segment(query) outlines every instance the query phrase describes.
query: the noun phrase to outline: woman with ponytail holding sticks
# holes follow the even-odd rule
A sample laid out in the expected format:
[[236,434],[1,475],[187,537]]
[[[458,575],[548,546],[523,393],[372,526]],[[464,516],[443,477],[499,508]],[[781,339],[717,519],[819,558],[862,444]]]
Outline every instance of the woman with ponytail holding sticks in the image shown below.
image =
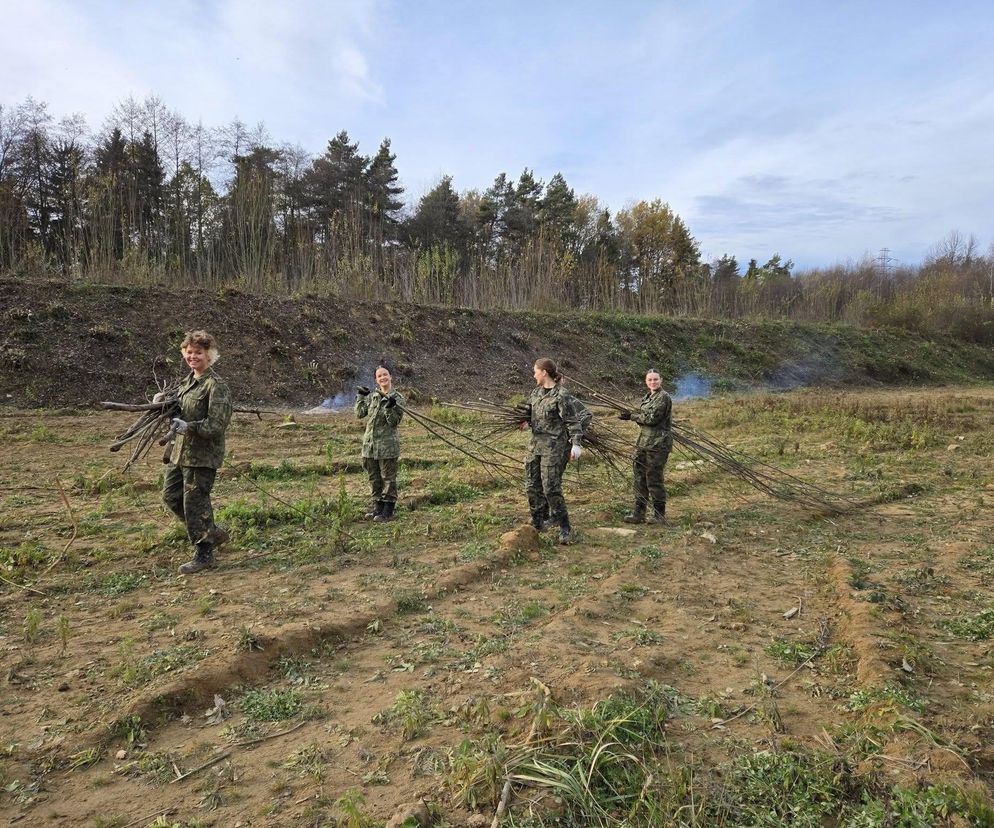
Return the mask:
[[530,427],[532,433],[525,465],[527,494],[533,527],[542,530],[547,505],[551,521],[560,526],[560,543],[569,543],[571,538],[571,526],[562,490],[562,477],[568,462],[580,460],[582,438],[592,419],[592,413],[562,386],[561,377],[554,362],[547,358],[540,358],[534,363],[533,372],[536,387],[520,410],[522,428]]

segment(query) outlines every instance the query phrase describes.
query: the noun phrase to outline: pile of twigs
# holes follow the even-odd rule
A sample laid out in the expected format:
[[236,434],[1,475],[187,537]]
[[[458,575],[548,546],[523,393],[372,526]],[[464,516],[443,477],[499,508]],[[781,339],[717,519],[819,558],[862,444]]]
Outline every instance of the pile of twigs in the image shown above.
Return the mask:
[[[177,394],[178,384],[163,389],[157,396],[159,400],[140,404],[135,404],[106,401],[97,404],[105,410],[139,412],[139,417],[123,432],[117,436],[110,447],[110,451],[117,452],[130,443],[132,447],[129,457],[122,470],[127,471],[136,463],[146,456],[154,445],[165,446],[162,462],[169,463],[176,437],[175,427],[170,423],[173,419],[181,416],[180,406]],[[263,413],[278,413],[246,408],[234,407],[232,412],[253,414],[260,418]]]
[[[840,514],[858,505],[855,501],[810,483],[779,468],[723,444],[707,433],[683,423],[673,422],[672,429],[674,448],[681,450],[693,459],[714,464],[754,488],[780,500],[798,503],[817,510],[835,514]],[[618,412],[636,413],[625,402],[599,392],[572,377],[571,382],[583,389],[600,405]]]
[[99,403],[100,407],[109,410],[140,412],[140,416],[123,432],[116,437],[109,449],[113,452],[119,451],[125,446],[131,443],[131,451],[123,470],[126,471],[148,454],[154,444],[167,447],[162,460],[168,463],[176,433],[170,421],[179,415],[180,409],[175,387],[163,391],[161,400],[138,405],[108,401]]

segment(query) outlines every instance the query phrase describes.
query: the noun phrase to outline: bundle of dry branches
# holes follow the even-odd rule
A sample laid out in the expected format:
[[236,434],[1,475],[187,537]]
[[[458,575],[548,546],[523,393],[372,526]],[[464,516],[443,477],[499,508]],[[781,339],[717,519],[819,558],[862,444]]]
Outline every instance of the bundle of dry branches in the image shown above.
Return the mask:
[[172,419],[180,415],[180,409],[177,393],[178,386],[173,386],[160,392],[156,401],[137,405],[107,401],[99,403],[100,408],[108,410],[140,412],[140,416],[123,432],[116,437],[109,449],[113,452],[120,451],[126,444],[133,444],[129,457],[124,466],[124,472],[145,456],[156,443],[166,447],[163,457],[163,463],[169,462],[176,433],[174,428],[170,425]]
[[[683,423],[673,422],[671,429],[675,450],[681,450],[692,459],[714,464],[754,488],[780,500],[794,502],[832,514],[839,514],[859,505],[851,499],[810,483],[779,468],[725,445],[707,433]],[[626,402],[602,393],[571,377],[570,381],[590,394],[597,404],[621,413],[635,413]]]
[[[123,432],[116,437],[109,450],[118,453],[125,445],[132,444],[132,450],[122,471],[127,471],[136,463],[146,456],[154,444],[165,447],[162,462],[169,463],[176,436],[175,427],[170,424],[173,419],[182,416],[177,393],[180,385],[176,384],[162,389],[151,402],[135,404],[107,401],[101,402],[97,405],[105,410],[139,412],[140,416]],[[235,407],[232,412],[253,414],[260,418],[263,413],[279,413],[253,409]]]
[[[632,444],[617,432],[604,424],[592,424],[583,435],[582,446],[614,472],[622,475],[631,458],[632,452]],[[477,402],[455,403],[442,403],[447,407],[459,408],[483,414],[496,421],[497,425],[483,439],[488,439],[498,434],[512,432],[520,428],[521,424],[528,421],[527,403],[511,406],[480,398]]]

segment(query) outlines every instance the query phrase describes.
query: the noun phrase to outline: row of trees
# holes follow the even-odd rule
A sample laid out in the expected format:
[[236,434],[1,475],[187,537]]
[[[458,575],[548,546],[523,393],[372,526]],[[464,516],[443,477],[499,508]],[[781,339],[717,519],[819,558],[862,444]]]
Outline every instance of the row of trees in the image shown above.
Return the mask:
[[485,191],[458,191],[447,176],[415,203],[406,204],[389,138],[367,157],[344,130],[331,139],[322,155],[312,158],[298,146],[273,141],[262,125],[251,128],[237,120],[219,129],[190,123],[155,97],[121,102],[101,130],[91,134],[81,116],[54,120],[45,104],[31,99],[15,106],[0,106],[0,274],[208,286],[235,285],[253,291],[330,292],[353,298],[390,297],[422,302],[484,307],[541,308],[561,307],[728,316],[751,315],[923,325],[940,299],[950,320],[989,315],[994,298],[994,250],[984,257],[973,240],[950,234],[919,268],[897,268],[875,260],[798,274],[779,255],[741,267],[733,255],[703,263],[697,243],[682,219],[663,200],[641,201],[612,214],[593,195],[577,195],[560,173],[543,183],[527,168],[515,179],[501,173]]
[[218,129],[188,123],[156,98],[120,103],[102,130],[92,136],[79,116],[55,122],[45,104],[30,99],[18,106],[0,109],[0,268],[9,273],[56,271],[70,277],[166,281],[212,286],[237,283],[250,289],[331,290],[354,296],[394,295],[420,301],[521,307],[565,302],[573,305],[657,309],[672,301],[681,281],[699,273],[699,250],[685,223],[663,201],[641,202],[612,216],[593,196],[577,196],[560,173],[544,184],[527,169],[515,180],[501,173],[487,190],[458,193],[447,176],[407,211],[389,138],[367,157],[344,130],[330,140],[323,154],[311,159],[300,147],[272,142],[262,126],[250,129],[238,121]]

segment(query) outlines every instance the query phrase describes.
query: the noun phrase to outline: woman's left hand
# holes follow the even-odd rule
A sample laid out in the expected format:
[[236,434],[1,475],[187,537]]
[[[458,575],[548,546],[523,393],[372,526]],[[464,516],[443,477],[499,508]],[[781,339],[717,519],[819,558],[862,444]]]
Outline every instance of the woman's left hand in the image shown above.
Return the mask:
[[574,444],[571,449],[570,455],[570,459],[574,461],[578,461],[582,453],[582,449],[581,446]]

